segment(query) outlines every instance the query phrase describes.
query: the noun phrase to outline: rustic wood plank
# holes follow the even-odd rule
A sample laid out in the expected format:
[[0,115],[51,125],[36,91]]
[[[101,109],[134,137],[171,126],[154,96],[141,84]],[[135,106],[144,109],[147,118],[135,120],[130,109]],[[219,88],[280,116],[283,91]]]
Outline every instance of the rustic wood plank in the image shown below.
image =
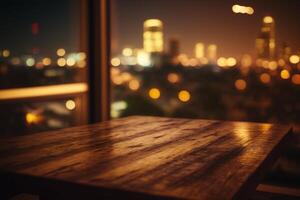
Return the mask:
[[[46,187],[51,183],[53,188],[59,186],[69,188],[71,192],[78,193],[82,188],[95,196],[103,194],[108,195],[108,199],[118,198],[122,194],[122,199],[172,198],[185,199],[225,199],[240,198],[248,190],[253,189],[256,183],[254,179],[261,175],[260,172],[268,167],[277,150],[289,134],[291,129],[287,126],[259,123],[215,121],[211,120],[176,119],[156,117],[143,117],[136,116],[109,121],[98,124],[77,127],[56,131],[12,138],[6,138],[0,139],[0,174],[10,175],[17,182],[27,186],[40,184]],[[26,184],[25,179],[31,180]],[[47,189],[41,187],[39,191]]]

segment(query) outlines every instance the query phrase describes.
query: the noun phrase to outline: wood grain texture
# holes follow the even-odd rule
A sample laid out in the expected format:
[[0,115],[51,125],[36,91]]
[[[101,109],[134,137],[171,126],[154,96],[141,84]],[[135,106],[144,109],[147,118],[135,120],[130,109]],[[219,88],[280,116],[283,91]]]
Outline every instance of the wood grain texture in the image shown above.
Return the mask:
[[253,187],[254,179],[268,166],[268,162],[290,131],[289,126],[257,123],[217,121],[207,120],[175,119],[156,117],[144,117],[134,116],[92,125],[70,128],[62,130],[12,138],[0,139],[0,175],[5,176],[7,180],[13,177],[16,184],[20,182],[27,186],[41,184],[47,186],[48,182],[55,186],[65,187],[63,183],[69,183],[67,191],[79,192],[80,188],[95,188],[94,192],[109,193],[109,199],[122,195],[122,199],[141,199],[151,197],[182,199],[229,199],[238,198],[243,191]]

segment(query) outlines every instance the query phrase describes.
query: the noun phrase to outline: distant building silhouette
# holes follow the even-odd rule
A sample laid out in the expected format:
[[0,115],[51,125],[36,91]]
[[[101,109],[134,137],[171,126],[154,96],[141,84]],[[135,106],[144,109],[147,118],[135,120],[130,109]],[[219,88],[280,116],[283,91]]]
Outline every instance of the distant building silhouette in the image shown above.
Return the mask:
[[207,58],[210,63],[215,63],[217,59],[217,45],[213,44],[209,44],[211,45],[208,45],[207,50]]
[[169,41],[169,48],[168,57],[169,63],[174,64],[174,65],[179,63],[178,58],[179,52],[180,54],[180,49],[179,40],[175,38],[171,38]]
[[285,60],[286,61],[288,61],[290,57],[292,54],[292,50],[290,46],[288,46],[288,44],[284,42],[284,44],[283,42],[279,50],[279,57]]
[[267,59],[274,59],[276,56],[276,52],[275,33],[275,22],[273,17],[269,16],[265,16],[263,19],[263,24],[257,39],[256,39],[255,43],[256,53],[258,58]]

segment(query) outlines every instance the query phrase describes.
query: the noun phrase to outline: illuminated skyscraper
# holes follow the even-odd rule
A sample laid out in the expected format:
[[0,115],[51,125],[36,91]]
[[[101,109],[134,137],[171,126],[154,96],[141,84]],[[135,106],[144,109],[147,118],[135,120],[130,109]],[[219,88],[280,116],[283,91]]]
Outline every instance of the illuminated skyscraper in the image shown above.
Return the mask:
[[205,47],[203,43],[197,43],[195,46],[195,57],[198,59],[202,59],[205,55],[205,51],[204,53]]
[[274,59],[276,55],[275,35],[275,23],[274,19],[270,16],[267,16],[263,18],[263,25],[260,32],[259,37],[256,39],[255,44],[257,56],[258,58],[269,59]]
[[161,53],[163,50],[163,24],[161,20],[157,19],[149,19],[144,22],[144,29],[143,38],[144,50],[149,53]]
[[207,57],[209,61],[209,62],[214,63],[216,62],[217,56],[217,45],[213,44],[209,44],[211,45],[208,45],[207,50]]

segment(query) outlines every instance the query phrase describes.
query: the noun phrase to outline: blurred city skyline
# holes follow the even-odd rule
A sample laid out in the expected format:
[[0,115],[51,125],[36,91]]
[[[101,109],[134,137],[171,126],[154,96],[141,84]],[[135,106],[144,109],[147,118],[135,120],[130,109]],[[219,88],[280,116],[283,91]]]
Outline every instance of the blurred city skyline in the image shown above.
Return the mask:
[[[300,6],[300,1],[292,0],[283,2],[278,0],[250,1],[197,1],[167,0],[163,1],[135,0],[127,1],[113,0],[112,9],[112,54],[120,53],[123,47],[139,48],[143,48],[143,23],[146,19],[153,18],[158,18],[163,22],[164,44],[164,48],[167,52],[169,39],[176,38],[180,41],[180,52],[193,56],[195,44],[199,42],[206,44],[216,44],[218,47],[218,56],[233,56],[238,58],[247,53],[255,53],[255,40],[258,36],[263,17],[269,15],[275,19],[276,33],[276,44],[278,49],[284,42],[291,46],[293,51],[299,51],[300,47],[300,40],[297,35],[300,31],[300,24],[296,19],[300,19],[300,13],[297,11]],[[254,11],[253,15],[237,14],[232,11],[232,5],[237,4],[253,7]]]

